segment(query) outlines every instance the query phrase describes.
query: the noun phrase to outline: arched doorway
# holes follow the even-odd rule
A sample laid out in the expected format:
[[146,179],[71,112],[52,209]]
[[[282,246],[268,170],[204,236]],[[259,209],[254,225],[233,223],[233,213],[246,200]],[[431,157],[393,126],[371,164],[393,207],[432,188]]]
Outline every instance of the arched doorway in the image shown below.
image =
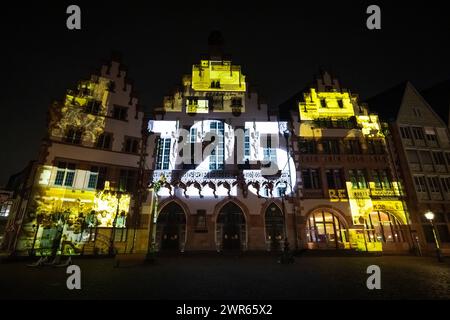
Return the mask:
[[171,202],[162,208],[162,209],[158,216],[156,238],[158,240],[159,250],[162,251],[177,251],[179,250],[184,251],[186,224],[186,218],[185,213],[181,206],[175,202]]
[[348,230],[344,221],[336,214],[332,210],[324,208],[316,210],[310,214],[307,220],[306,234],[309,245],[309,247],[326,249],[333,248],[337,249],[346,247],[345,244],[349,242]]
[[401,228],[402,223],[392,214],[380,211],[375,211],[370,213],[365,221],[365,225],[367,232],[368,237],[368,241],[373,242],[393,243],[405,241],[405,237]]
[[219,213],[217,218],[216,229],[216,240],[219,245],[219,249],[226,251],[234,251],[243,249],[244,245],[246,242],[246,231],[245,218],[241,208],[233,202],[229,202],[223,206]]
[[283,246],[283,242],[285,238],[285,233],[284,216],[282,212],[278,206],[274,202],[267,207],[265,214],[265,227],[266,241],[268,250],[273,251],[280,251]]

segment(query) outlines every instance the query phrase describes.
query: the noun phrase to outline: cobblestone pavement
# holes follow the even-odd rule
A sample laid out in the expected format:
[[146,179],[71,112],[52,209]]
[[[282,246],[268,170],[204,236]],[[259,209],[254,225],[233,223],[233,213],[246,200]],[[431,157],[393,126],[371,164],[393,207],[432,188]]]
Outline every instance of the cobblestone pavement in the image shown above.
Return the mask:
[[[28,268],[25,261],[0,264],[0,299],[133,299],[268,299],[272,300],[283,299],[450,299],[450,260],[440,264],[433,258],[401,256],[365,257],[297,257],[294,264],[286,265],[277,264],[276,257],[268,256],[178,256],[157,258],[156,264],[147,265],[116,267],[113,259],[74,259],[74,263],[81,267],[82,289],[69,291],[66,286],[66,268]],[[374,264],[381,267],[381,290],[368,290],[366,286],[366,268]]]

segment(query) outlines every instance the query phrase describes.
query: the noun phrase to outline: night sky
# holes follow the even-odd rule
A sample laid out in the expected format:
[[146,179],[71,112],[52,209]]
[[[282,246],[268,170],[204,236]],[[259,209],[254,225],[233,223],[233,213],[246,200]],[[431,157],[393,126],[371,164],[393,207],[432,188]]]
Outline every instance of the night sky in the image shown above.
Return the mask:
[[[46,110],[52,101],[63,98],[66,89],[74,87],[78,80],[86,78],[116,51],[121,53],[142,104],[147,112],[153,106],[160,104],[164,95],[180,82],[182,74],[190,73],[192,64],[198,62],[202,54],[208,53],[207,39],[210,32],[217,29],[223,32],[225,40],[225,52],[231,54],[234,63],[241,64],[249,82],[271,106],[275,107],[311,82],[319,68],[331,69],[345,87],[365,99],[408,79],[421,90],[450,78],[450,21],[445,1],[425,1],[420,5],[412,1],[368,2],[346,1],[319,1],[284,3],[279,1],[250,3],[223,1],[196,2],[192,1],[177,2],[165,1],[163,5],[147,1],[96,1],[86,2],[40,1],[32,4],[16,2],[7,6],[2,3],[0,22],[1,44],[0,138],[0,186],[6,183],[9,176],[20,170],[32,159],[36,158],[40,141],[45,131]],[[66,27],[66,6],[77,3],[82,9],[82,31],[69,31]],[[366,27],[366,7],[371,4],[378,4],[382,11],[382,30],[369,31]]]

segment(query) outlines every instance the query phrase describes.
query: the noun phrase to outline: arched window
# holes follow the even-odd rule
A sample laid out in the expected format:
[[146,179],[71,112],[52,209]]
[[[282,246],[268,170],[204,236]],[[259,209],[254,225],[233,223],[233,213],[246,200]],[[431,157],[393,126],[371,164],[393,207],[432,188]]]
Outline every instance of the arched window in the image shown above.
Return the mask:
[[401,229],[399,220],[395,217],[392,214],[378,211],[374,211],[376,212],[371,212],[365,222],[369,241],[382,242],[403,242],[405,238]]
[[344,223],[329,209],[320,209],[322,210],[317,210],[310,214],[307,223],[307,240],[310,242],[321,244],[326,247],[333,247],[337,248],[342,247],[342,243],[348,242],[348,231]]

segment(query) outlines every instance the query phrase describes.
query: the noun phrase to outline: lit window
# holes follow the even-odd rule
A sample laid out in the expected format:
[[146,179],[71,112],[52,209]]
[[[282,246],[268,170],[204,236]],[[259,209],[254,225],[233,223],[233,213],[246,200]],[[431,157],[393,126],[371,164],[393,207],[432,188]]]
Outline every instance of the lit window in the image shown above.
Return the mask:
[[156,169],[159,170],[167,170],[169,169],[170,159],[170,155],[171,139],[169,138],[158,138],[157,151],[157,156]]
[[250,159],[250,136],[249,129],[245,129],[244,136],[244,161]]
[[0,205],[0,217],[8,217],[11,209],[12,204],[10,203],[4,203]]
[[102,167],[92,166],[89,175],[88,184],[88,188],[91,189],[98,189],[100,190],[104,188],[104,184],[106,180],[106,167]]
[[74,181],[75,173],[75,164],[63,162],[59,162],[54,184],[56,185],[63,186],[72,186]]
[[357,189],[363,189],[367,188],[367,181],[365,173],[363,170],[349,170],[349,172],[350,180],[352,184],[352,188]]
[[210,132],[215,134],[215,139],[218,139],[218,141],[215,148],[211,151],[211,155],[209,157],[209,170],[223,170],[224,168],[224,123],[221,121],[211,121],[210,124]]

